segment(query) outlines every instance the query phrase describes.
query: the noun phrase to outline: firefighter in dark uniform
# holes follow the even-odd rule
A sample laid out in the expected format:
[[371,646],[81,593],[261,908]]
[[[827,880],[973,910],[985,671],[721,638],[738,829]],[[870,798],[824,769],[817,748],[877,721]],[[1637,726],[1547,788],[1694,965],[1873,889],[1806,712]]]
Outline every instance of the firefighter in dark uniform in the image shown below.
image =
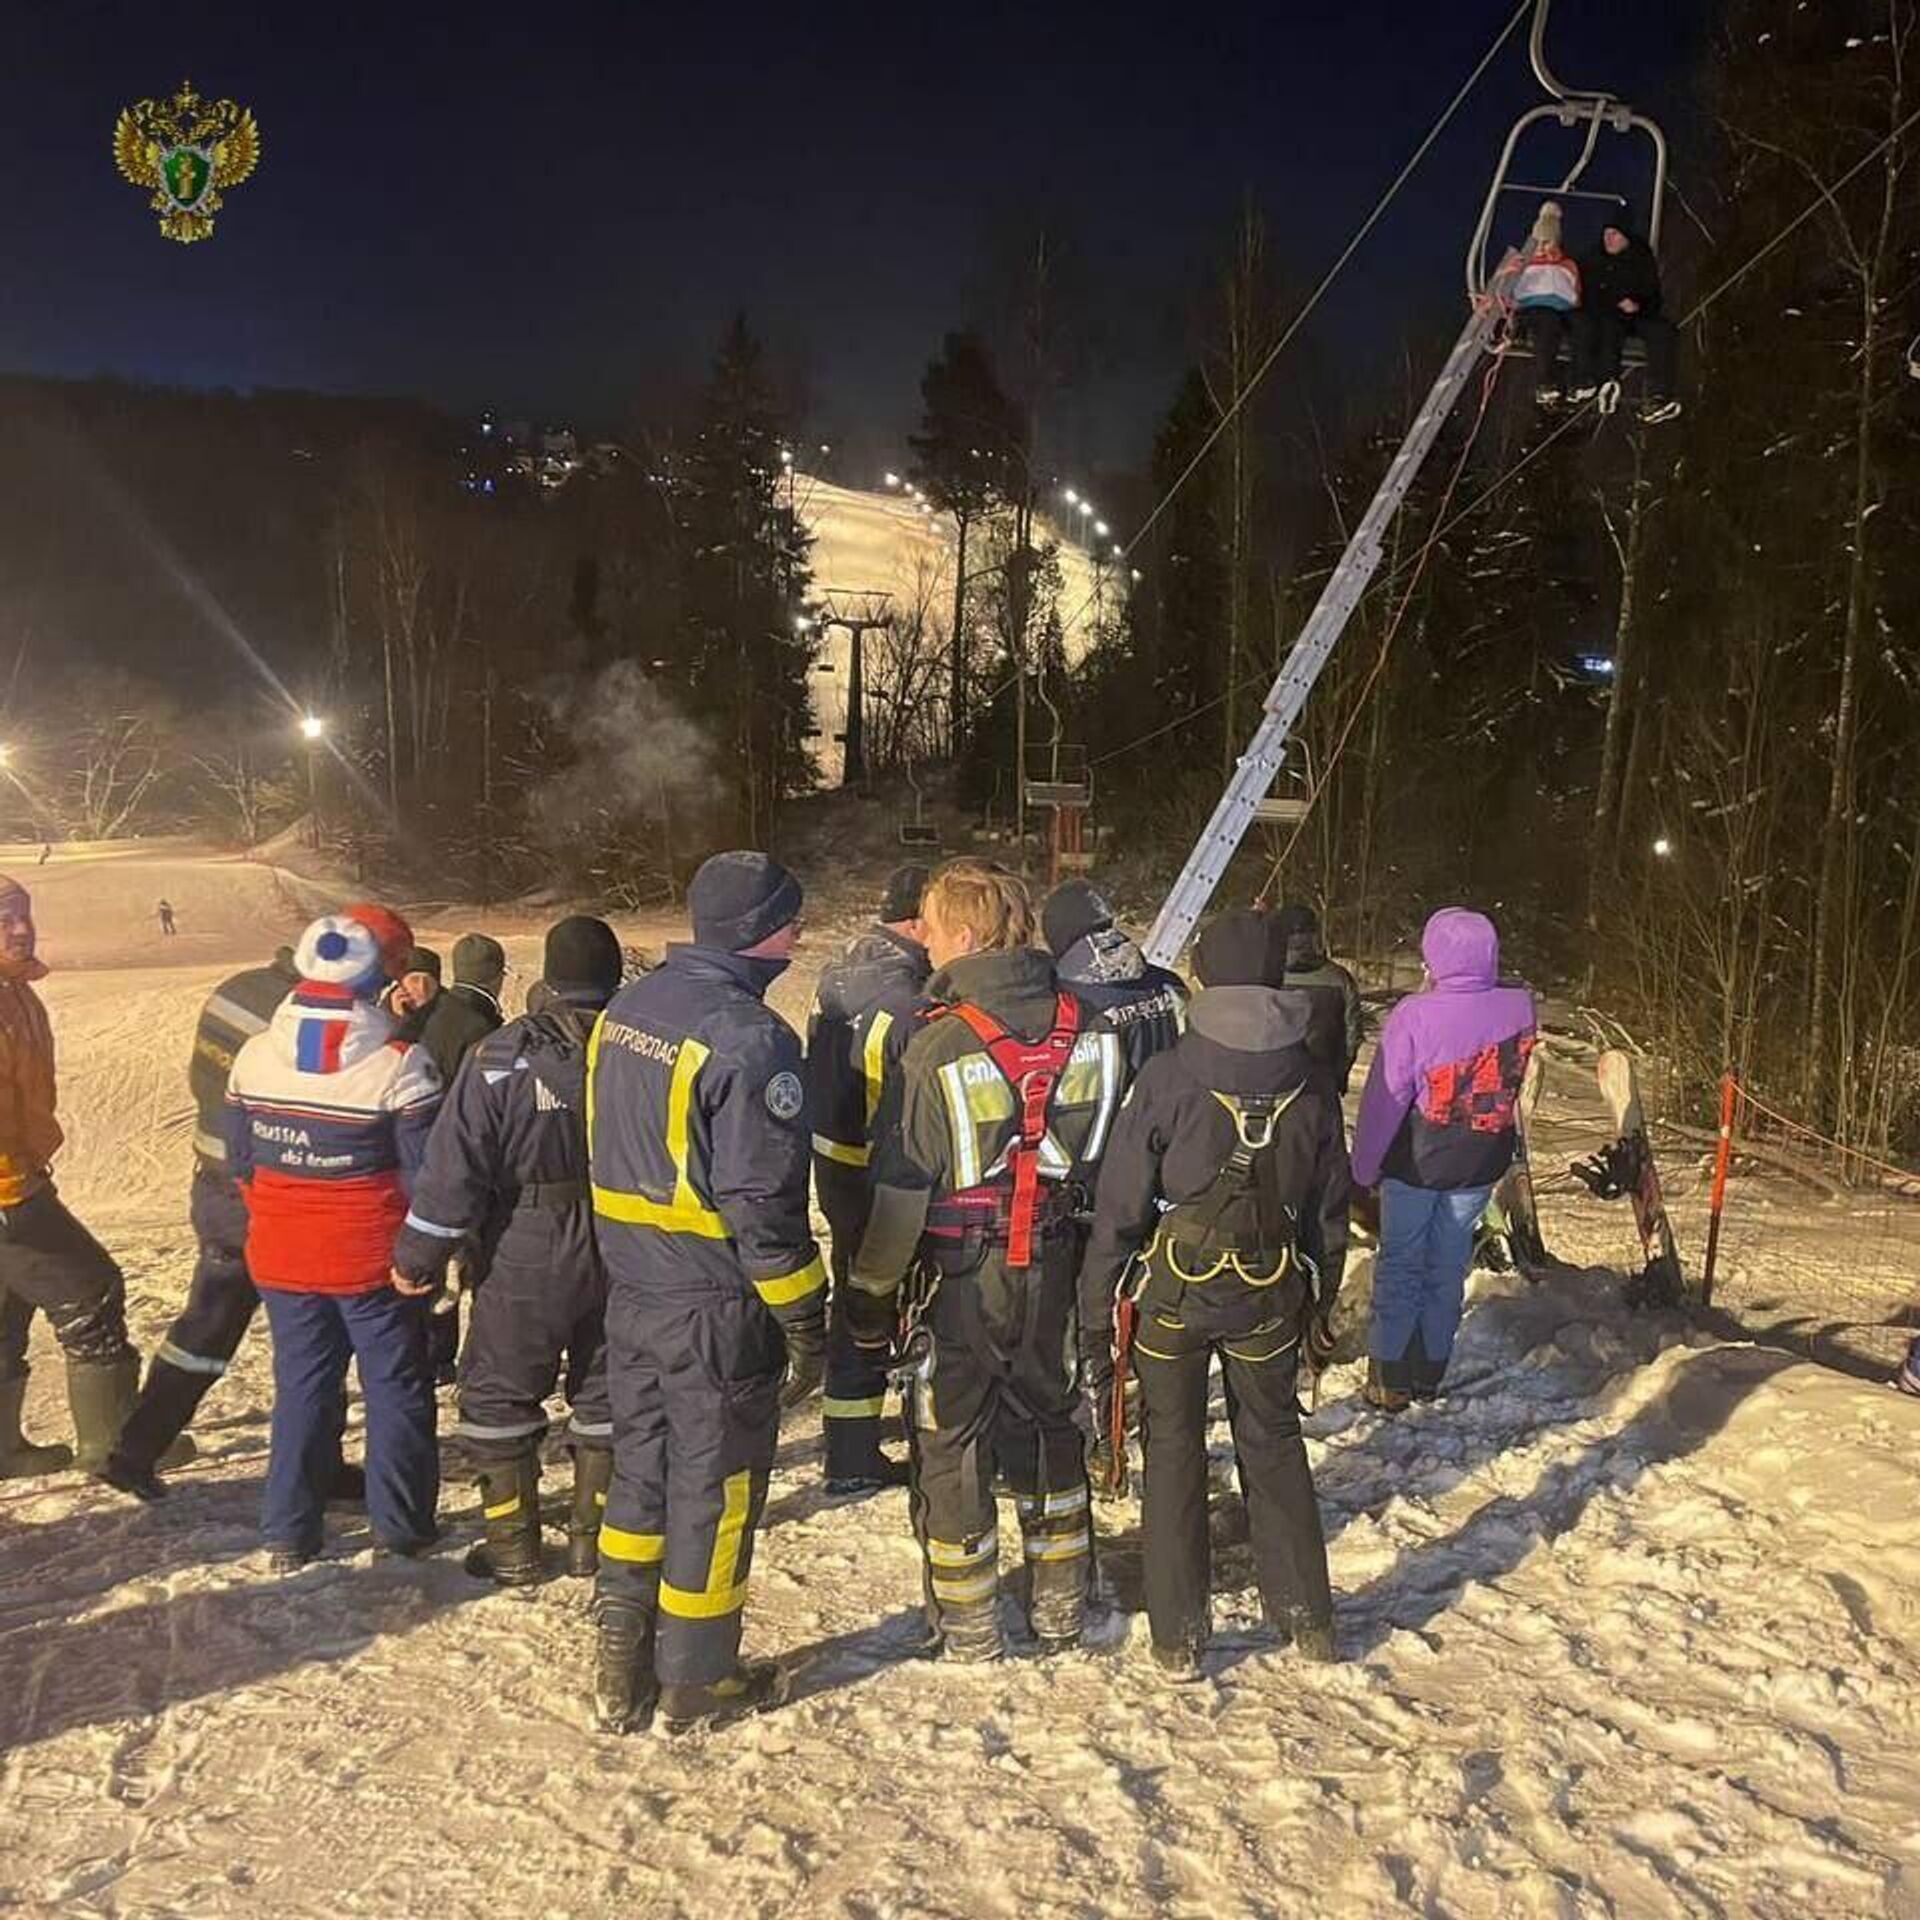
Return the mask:
[[815,1192],[830,1229],[832,1291],[823,1418],[826,1485],[831,1492],[852,1493],[905,1483],[906,1470],[883,1453],[878,1440],[888,1380],[883,1357],[853,1341],[846,1314],[851,1266],[868,1217],[871,1139],[887,1071],[896,1066],[912,1033],[930,969],[919,915],[929,870],[908,864],[890,875],[874,924],[822,973],[806,1044]]
[[[1351,1184],[1340,1103],[1310,1054],[1311,996],[1278,986],[1283,960],[1267,917],[1236,910],[1209,927],[1196,952],[1202,990],[1178,1047],[1149,1063],[1132,1090],[1099,1173],[1093,1237],[1081,1280],[1084,1326],[1110,1326],[1115,1293],[1125,1285],[1139,1315],[1128,1355],[1139,1376],[1145,1472],[1142,1558],[1154,1657],[1175,1678],[1197,1677],[1209,1634],[1210,1564],[1207,1427],[1210,1367],[1218,1359],[1251,1529],[1259,1590],[1268,1622],[1310,1659],[1334,1658],[1332,1605],[1324,1537],[1301,1431],[1296,1379],[1303,1361],[1322,1364],[1332,1345],[1328,1327],[1344,1260]],[[1088,1338],[1082,1370],[1096,1399],[1113,1390],[1114,1352],[1104,1341]]]
[[1119,1034],[1126,1052],[1130,1079],[1156,1054],[1176,1044],[1184,1027],[1189,993],[1178,975],[1147,961],[1135,941],[1117,927],[1111,906],[1089,882],[1074,878],[1051,892],[1042,908],[1042,929],[1060,981]]
[[1075,1645],[1082,1629],[1090,1563],[1089,1491],[1069,1354],[1075,1262],[1071,1220],[1095,1168],[1125,1087],[1120,1039],[1057,982],[1049,957],[1035,949],[1031,901],[1019,879],[985,861],[960,860],[935,875],[923,908],[937,1012],[924,1019],[886,1090],[875,1135],[873,1213],[854,1266],[852,1304],[856,1337],[878,1349],[894,1341],[901,1284],[913,1269],[899,1350],[917,1369],[908,1409],[914,1527],[923,1551],[930,1635],[950,1659],[991,1660],[1000,1655],[995,1472],[1014,1494],[1030,1578],[1029,1625],[1045,1651]]
[[597,1568],[597,1536],[611,1476],[612,1427],[605,1358],[606,1281],[595,1239],[587,1153],[585,1060],[593,1023],[620,984],[624,959],[615,933],[599,918],[573,917],[555,924],[546,937],[539,1007],[483,1038],[471,1052],[435,1125],[393,1256],[397,1286],[421,1294],[441,1285],[451,1256],[471,1239],[488,1278],[472,1296],[470,1327],[459,1367],[457,1434],[469,1442],[479,1464],[485,1539],[467,1555],[468,1571],[512,1587],[541,1579],[540,1448],[549,1426],[544,1404],[564,1371],[574,1460],[567,1571],[586,1577]]
[[[217,987],[201,1009],[187,1075],[195,1109],[190,1219],[199,1249],[186,1302],[149,1365],[138,1399],[103,1472],[109,1483],[146,1501],[165,1496],[159,1470],[193,1458],[193,1443],[186,1433],[204,1397],[225,1373],[261,1304],[243,1257],[249,1219],[240,1188],[228,1169],[224,1131],[228,1080],[235,1055],[248,1038],[265,1031],[274,1012],[299,982],[291,948],[281,947],[269,964],[232,975]],[[361,1469],[342,1465],[333,1474],[332,1498],[357,1500],[364,1490]]]
[[780,1410],[819,1388],[825,1361],[825,1272],[808,1223],[809,1138],[799,1038],[763,1001],[798,941],[801,889],[791,873],[760,853],[734,852],[708,859],[688,889],[694,941],[668,947],[663,965],[618,993],[596,1026],[589,1055],[590,1162],[597,1230],[610,1282],[607,1321],[615,1454],[613,1483],[601,1532],[595,1698],[600,1726],[618,1732],[646,1717],[655,1699],[669,1731],[735,1718],[780,1702],[787,1682],[777,1663],[742,1664],[738,1653],[754,1540],[776,1449]]

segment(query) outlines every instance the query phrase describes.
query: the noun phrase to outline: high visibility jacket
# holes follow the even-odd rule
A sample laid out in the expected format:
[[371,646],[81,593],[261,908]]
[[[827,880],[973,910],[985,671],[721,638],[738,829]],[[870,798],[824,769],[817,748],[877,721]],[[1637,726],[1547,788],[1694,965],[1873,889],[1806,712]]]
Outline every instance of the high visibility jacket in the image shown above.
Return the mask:
[[48,1016],[31,982],[45,976],[46,967],[37,960],[17,976],[0,980],[0,1208],[16,1207],[47,1183],[49,1164],[64,1141],[57,1121],[54,1043]]
[[[874,1214],[855,1261],[854,1284],[869,1292],[891,1293],[915,1258],[933,1203],[1004,1179],[1022,1127],[1018,1097],[973,1029],[952,1014],[936,1013],[925,1018],[885,1090],[874,1136]],[[1055,1088],[1039,1156],[1039,1175],[1058,1198],[1068,1190],[1090,1191],[1126,1087],[1125,1051],[1118,1035],[1084,1008],[1081,1026]],[[938,1004],[972,1003],[1022,1039],[1038,1040],[1055,1026],[1060,992],[1049,957],[1035,949],[970,955],[932,978],[927,995]]]
[[274,1012],[299,982],[291,949],[282,947],[269,965],[247,969],[224,980],[205,1001],[197,1024],[187,1078],[196,1109],[194,1152],[202,1164],[224,1173],[227,1165],[225,1103],[229,1077],[240,1048],[254,1035],[265,1031]]
[[800,1040],[761,997],[779,970],[747,958],[693,945],[674,945],[660,968],[622,989],[599,1019],[589,1044],[587,1090],[590,1168],[599,1242],[611,1282],[682,1297],[749,1287],[783,1321],[810,1317],[821,1310],[826,1275],[808,1221],[809,1130]]
[[864,1171],[869,1166],[871,1138],[889,1066],[896,1066],[915,1030],[914,1020],[930,970],[925,949],[877,925],[859,936],[822,974],[807,1037],[807,1070],[813,1151],[822,1160]]

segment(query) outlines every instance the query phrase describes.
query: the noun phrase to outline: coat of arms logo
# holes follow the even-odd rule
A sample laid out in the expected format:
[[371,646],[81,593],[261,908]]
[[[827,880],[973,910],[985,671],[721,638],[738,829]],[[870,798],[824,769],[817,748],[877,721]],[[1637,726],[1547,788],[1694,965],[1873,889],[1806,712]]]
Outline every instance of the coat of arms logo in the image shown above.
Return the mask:
[[152,192],[149,208],[160,216],[159,229],[168,238],[186,245],[210,236],[223,205],[222,191],[245,181],[259,163],[260,133],[252,112],[230,100],[203,100],[187,81],[168,102],[145,99],[120,112],[113,135],[115,162],[125,179]]

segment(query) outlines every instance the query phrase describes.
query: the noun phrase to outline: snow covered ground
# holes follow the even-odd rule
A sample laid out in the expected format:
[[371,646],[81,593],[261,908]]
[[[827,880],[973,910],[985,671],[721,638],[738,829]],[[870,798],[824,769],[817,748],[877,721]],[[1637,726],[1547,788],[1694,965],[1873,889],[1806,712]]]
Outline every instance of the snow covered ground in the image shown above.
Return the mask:
[[[817,1416],[785,1433],[749,1608],[748,1647],[796,1662],[795,1702],[777,1715],[712,1737],[607,1739],[585,1725],[586,1589],[562,1580],[522,1597],[482,1590],[458,1566],[477,1521],[471,1489],[448,1478],[448,1545],[426,1565],[372,1563],[358,1519],[339,1515],[329,1557],[284,1581],[265,1574],[253,1529],[266,1443],[268,1346],[254,1337],[197,1429],[205,1452],[162,1508],[141,1510],[69,1477],[0,1487],[0,1910],[40,1915],[829,1915],[837,1916],[1346,1915],[1920,1915],[1920,1793],[1912,1718],[1920,1670],[1920,1403],[1803,1359],[1620,1310],[1612,1273],[1632,1237],[1624,1212],[1553,1195],[1545,1224],[1569,1266],[1544,1286],[1479,1276],[1448,1403],[1388,1422],[1360,1407],[1355,1368],[1334,1373],[1309,1427],[1332,1547],[1344,1665],[1309,1669],[1259,1644],[1241,1517],[1219,1460],[1217,1653],[1202,1685],[1170,1690],[1147,1663],[1138,1606],[1138,1508],[1102,1509],[1103,1575],[1116,1611],[1088,1653],[961,1674],[911,1658],[919,1577],[901,1495],[836,1504],[819,1489]],[[179,1077],[199,988],[275,931],[254,918],[229,953],[162,969],[144,943],[50,982],[76,1128],[66,1184],[125,1261],[142,1341],[162,1330],[189,1271]],[[1867,1278],[1845,1214],[1759,1182],[1726,1292],[1741,1312],[1845,1300],[1847,1315],[1891,1318],[1912,1284],[1912,1229],[1875,1220]],[[1597,1141],[1571,1068],[1548,1110],[1553,1160]],[[28,1424],[43,1435],[60,1427],[58,1361],[41,1335]],[[1691,1161],[1668,1155],[1685,1246],[1699,1247]],[[106,876],[65,896],[76,920],[109,913]],[[144,910],[155,887],[135,866],[123,883]],[[156,1116],[168,1144],[137,1151]]]

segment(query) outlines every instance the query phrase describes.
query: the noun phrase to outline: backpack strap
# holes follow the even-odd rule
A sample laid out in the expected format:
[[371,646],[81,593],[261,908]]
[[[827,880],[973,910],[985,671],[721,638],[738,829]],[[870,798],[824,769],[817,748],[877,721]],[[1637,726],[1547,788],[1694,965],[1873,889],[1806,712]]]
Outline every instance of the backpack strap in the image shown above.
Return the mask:
[[1012,1189],[1008,1220],[1007,1264],[1021,1270],[1032,1264],[1041,1146],[1047,1134],[1050,1105],[1080,1032],[1080,1005],[1071,993],[1058,994],[1053,1026],[1043,1039],[1029,1042],[1014,1035],[981,1008],[962,1001],[947,1010],[968,1026],[1014,1093],[1020,1130],[1018,1141],[1009,1154]]

